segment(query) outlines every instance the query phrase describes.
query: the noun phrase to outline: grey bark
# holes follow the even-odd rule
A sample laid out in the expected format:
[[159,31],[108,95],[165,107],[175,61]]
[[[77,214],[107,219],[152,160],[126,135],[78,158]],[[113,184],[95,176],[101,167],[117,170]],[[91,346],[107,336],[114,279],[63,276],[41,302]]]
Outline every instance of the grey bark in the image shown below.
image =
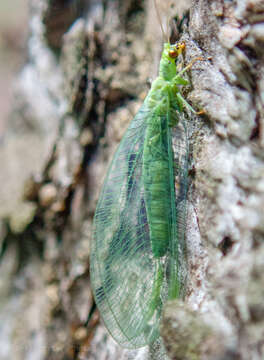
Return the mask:
[[[96,311],[89,317],[93,304],[89,281],[89,249],[93,213],[107,167],[128,123],[136,112],[148,91],[148,78],[155,78],[163,39],[152,1],[65,1],[31,0],[30,36],[28,42],[28,60],[18,77],[15,88],[14,109],[10,117],[9,128],[0,149],[1,168],[0,183],[0,359],[166,359],[264,359],[263,339],[264,333],[263,285],[264,257],[263,237],[264,231],[264,116],[263,111],[264,95],[264,1],[251,0],[229,1],[178,1],[170,11],[172,16],[178,13],[181,17],[190,5],[189,20],[172,35],[186,42],[185,63],[198,56],[205,58],[195,64],[188,74],[192,84],[185,96],[197,108],[204,108],[205,114],[189,118],[192,133],[190,144],[192,157],[186,238],[189,275],[185,302],[170,302],[164,311],[161,333],[167,354],[159,346],[131,351],[120,348],[107,333]],[[158,2],[164,24],[170,3]]]

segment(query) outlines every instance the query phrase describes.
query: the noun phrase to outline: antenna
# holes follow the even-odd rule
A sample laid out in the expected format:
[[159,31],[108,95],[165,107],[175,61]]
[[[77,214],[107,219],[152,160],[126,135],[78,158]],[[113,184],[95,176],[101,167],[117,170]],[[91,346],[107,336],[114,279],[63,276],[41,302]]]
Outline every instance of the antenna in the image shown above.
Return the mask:
[[167,42],[170,43],[169,29],[170,25],[169,26],[170,20],[169,16],[170,16],[168,12],[167,14],[166,24],[167,30]]
[[162,31],[163,39],[165,42],[166,38],[166,37],[163,26],[162,27],[162,23],[159,11],[158,12],[157,2],[156,0],[152,0],[154,1],[154,4],[158,20],[159,23]]
[[[169,4],[170,11],[167,12],[167,23],[166,21],[167,29],[167,33],[168,43],[170,43],[170,38],[172,34],[172,31],[175,31],[175,24],[173,21],[173,25],[171,21],[172,21],[172,8],[173,10],[175,6],[175,2],[173,1],[172,0]],[[174,27],[174,29],[171,28]]]

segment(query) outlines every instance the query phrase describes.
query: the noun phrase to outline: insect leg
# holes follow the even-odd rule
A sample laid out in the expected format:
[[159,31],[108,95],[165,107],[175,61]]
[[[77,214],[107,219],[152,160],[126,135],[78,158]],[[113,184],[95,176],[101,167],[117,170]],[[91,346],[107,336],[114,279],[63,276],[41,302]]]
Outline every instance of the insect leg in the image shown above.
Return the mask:
[[195,114],[199,114],[200,112],[195,111],[195,109],[193,109],[193,108],[183,97],[180,93],[179,91],[178,93],[176,93],[177,100],[178,100],[180,104],[181,104],[191,111],[191,112]]
[[174,86],[177,85],[183,85],[185,86],[189,84],[189,81],[181,77],[182,75],[183,74],[194,65],[194,63],[200,60],[200,61],[205,60],[205,59],[201,57],[196,57],[198,58],[195,58],[185,67],[174,77],[172,81]]
[[185,67],[177,74],[175,78],[179,77],[194,65],[197,61],[201,61],[205,60],[205,59],[201,57],[197,57],[195,58]]

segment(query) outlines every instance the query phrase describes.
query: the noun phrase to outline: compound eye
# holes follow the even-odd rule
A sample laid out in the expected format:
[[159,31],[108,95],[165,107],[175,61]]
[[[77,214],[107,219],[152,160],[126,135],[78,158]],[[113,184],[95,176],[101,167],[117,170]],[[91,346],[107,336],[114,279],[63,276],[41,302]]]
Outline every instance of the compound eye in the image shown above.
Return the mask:
[[173,49],[169,50],[169,56],[172,58],[176,58],[178,55],[178,51],[176,49]]
[[184,51],[185,49],[185,43],[183,42],[176,45],[178,51]]

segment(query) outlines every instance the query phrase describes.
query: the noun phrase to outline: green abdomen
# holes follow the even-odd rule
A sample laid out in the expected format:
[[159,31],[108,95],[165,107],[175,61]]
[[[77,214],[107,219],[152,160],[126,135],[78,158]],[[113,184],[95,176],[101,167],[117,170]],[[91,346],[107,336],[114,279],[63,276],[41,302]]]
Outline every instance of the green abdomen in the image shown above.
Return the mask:
[[168,140],[168,120],[166,115],[159,115],[158,112],[152,118],[148,125],[144,144],[143,159],[143,174],[145,201],[147,216],[149,227],[152,250],[154,257],[160,257],[165,255],[168,250],[168,246],[171,240],[171,225],[172,221],[171,216],[172,201],[171,190],[171,176],[173,176],[173,169],[169,168],[173,165],[172,150],[167,147],[172,146]]

